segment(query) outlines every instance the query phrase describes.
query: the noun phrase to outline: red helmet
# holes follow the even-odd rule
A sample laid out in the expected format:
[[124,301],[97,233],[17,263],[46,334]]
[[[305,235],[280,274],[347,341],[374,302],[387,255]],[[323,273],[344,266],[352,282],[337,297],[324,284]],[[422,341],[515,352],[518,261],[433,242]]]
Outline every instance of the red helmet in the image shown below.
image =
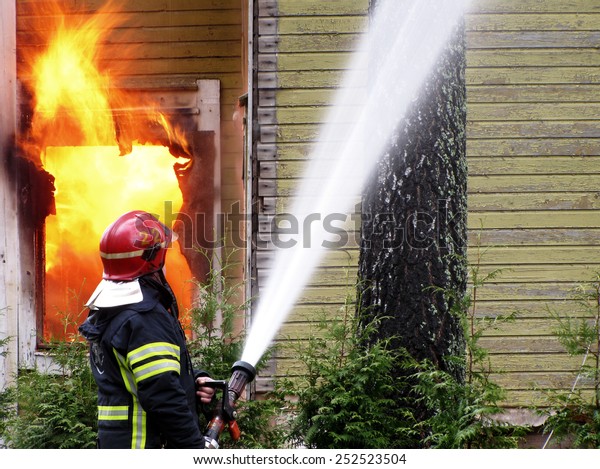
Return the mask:
[[143,211],[136,210],[123,214],[105,230],[100,242],[100,254],[104,269],[103,278],[107,280],[118,281],[129,281],[139,277],[162,269],[165,261],[166,251],[172,240],[172,231],[151,214]]

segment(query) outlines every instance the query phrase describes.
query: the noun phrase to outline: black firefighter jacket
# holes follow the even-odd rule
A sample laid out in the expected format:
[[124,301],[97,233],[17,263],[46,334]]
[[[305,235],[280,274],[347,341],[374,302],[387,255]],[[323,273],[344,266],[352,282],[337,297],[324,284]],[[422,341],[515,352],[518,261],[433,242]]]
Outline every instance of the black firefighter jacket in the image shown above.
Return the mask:
[[203,448],[203,439],[198,424],[195,390],[195,378],[186,348],[185,337],[178,320],[169,313],[159,300],[160,296],[157,291],[145,285],[142,289],[144,299],[140,303],[91,311],[88,318],[80,327],[80,332],[90,343],[90,356],[91,366],[98,388],[98,448]]

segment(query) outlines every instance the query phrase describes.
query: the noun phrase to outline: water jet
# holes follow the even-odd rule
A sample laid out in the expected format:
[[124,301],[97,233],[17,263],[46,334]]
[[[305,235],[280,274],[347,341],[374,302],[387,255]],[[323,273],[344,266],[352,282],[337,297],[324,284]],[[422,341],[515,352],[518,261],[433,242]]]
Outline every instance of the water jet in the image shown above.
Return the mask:
[[[369,30],[350,63],[341,85],[334,97],[330,111],[308,159],[309,163],[295,194],[297,202],[290,208],[290,212],[303,227],[303,221],[312,214],[346,213],[359,201],[361,191],[379,157],[385,150],[397,126],[415,100],[453,31],[459,25],[468,5],[469,0],[380,0],[375,8]],[[311,223],[308,231],[299,232],[292,246],[275,250],[274,263],[266,284],[261,292],[241,359],[251,364],[256,364],[275,337],[326,251],[325,246],[332,236],[321,224]],[[364,98],[358,103],[356,98],[359,90]]]

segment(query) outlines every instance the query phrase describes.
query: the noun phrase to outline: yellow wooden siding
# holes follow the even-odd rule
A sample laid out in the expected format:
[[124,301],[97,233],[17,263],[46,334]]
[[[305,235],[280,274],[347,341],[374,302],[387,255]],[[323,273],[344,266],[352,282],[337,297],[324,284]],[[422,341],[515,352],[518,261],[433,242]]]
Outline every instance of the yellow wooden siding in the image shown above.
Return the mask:
[[[495,283],[482,291],[481,313],[491,303],[508,311],[512,308],[521,311],[516,323],[487,336],[484,342],[493,351],[492,360],[504,373],[495,379],[509,389],[508,402],[516,404],[534,403],[543,396],[539,389],[571,389],[580,360],[568,357],[553,336],[556,325],[546,312],[548,308],[570,314],[577,306],[567,301],[570,289],[593,278],[600,266],[598,255],[600,216],[597,201],[600,196],[596,183],[600,150],[597,106],[600,101],[600,70],[595,46],[600,38],[600,11],[594,1],[562,2],[505,1],[476,2],[475,11],[468,19],[468,149],[470,173],[469,186],[469,219],[481,221],[482,243],[491,247],[482,260],[486,270],[502,265],[508,269],[502,276],[508,281]],[[588,388],[591,383],[579,383]]]
[[[600,55],[596,52],[600,37],[600,4],[593,0],[477,0],[467,16],[468,155],[469,167],[469,259],[477,262],[477,244],[482,245],[481,271],[503,270],[499,278],[479,291],[478,315],[496,315],[519,311],[517,320],[486,335],[482,343],[491,350],[493,363],[497,368],[496,380],[507,388],[509,405],[529,404],[542,396],[534,387],[570,389],[579,361],[568,357],[552,333],[555,327],[547,308],[566,314],[575,307],[568,299],[570,288],[591,279],[600,266],[600,194],[597,181],[600,170]],[[293,0],[263,0],[259,21],[259,141],[261,217],[260,230],[266,240],[257,253],[260,276],[267,276],[273,258],[268,237],[272,215],[285,212],[294,199],[296,186],[338,83],[343,76],[346,61],[365,30],[368,2],[325,2]],[[300,340],[309,334],[322,309],[336,315],[354,281],[358,251],[354,234],[344,251],[331,253],[317,270],[279,336],[280,341]],[[277,374],[297,373],[299,366],[294,356],[279,352]]]

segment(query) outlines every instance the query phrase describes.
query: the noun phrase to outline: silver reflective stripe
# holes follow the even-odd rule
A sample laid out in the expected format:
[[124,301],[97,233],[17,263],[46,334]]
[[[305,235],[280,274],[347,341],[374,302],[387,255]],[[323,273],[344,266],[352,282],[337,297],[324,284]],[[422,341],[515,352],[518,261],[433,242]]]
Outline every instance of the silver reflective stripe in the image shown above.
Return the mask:
[[98,420],[128,420],[128,406],[98,406]]
[[[138,250],[134,251],[117,253],[107,253],[100,251],[100,257],[107,259],[126,259],[130,258],[139,257],[146,251],[144,250]],[[160,247],[164,249],[167,244],[165,242],[160,243]],[[152,249],[152,245],[147,248]]]
[[138,383],[145,379],[152,377],[165,372],[173,371],[180,375],[180,365],[178,361],[169,359],[158,359],[160,360],[155,360],[133,369],[136,382]]
[[128,391],[132,396],[133,400],[132,419],[132,434],[131,449],[140,449],[145,447],[146,439],[146,414],[141,405],[140,404],[137,394],[137,387],[133,373],[129,367],[128,367],[126,359],[114,349],[113,350],[119,364],[124,383]]
[[166,342],[156,342],[154,343],[147,344],[132,351],[127,355],[127,359],[131,367],[132,366],[141,361],[154,356],[171,356],[179,360],[180,356],[180,349],[177,345]]
[[129,258],[140,257],[144,252],[144,250],[139,250],[135,251],[119,253],[105,253],[101,251],[100,252],[100,257],[104,258],[105,259],[125,259]]
[[[154,342],[140,347],[130,352],[127,356],[128,363],[137,383],[143,380],[162,373],[172,371],[180,375],[180,349],[177,345],[166,342]],[[146,362],[138,366],[137,363]]]

